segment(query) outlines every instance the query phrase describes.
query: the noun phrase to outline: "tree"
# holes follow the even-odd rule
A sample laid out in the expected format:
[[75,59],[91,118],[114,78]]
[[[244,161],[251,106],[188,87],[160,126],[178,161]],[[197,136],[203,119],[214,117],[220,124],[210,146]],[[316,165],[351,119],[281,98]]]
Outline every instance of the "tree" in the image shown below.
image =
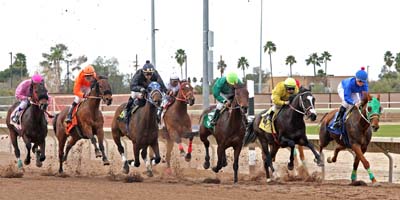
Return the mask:
[[244,57],[240,57],[238,61],[237,68],[241,69],[243,72],[243,82],[245,82],[245,71],[249,66],[248,60]]
[[194,77],[193,76],[192,81],[196,86],[197,80],[197,79],[198,78]]
[[316,66],[322,66],[320,65],[322,61],[320,59],[317,54],[318,53],[312,53],[309,57],[309,58],[305,60],[306,62],[307,67],[308,65],[313,64],[314,70],[314,76],[317,76],[316,69],[315,65]]
[[181,70],[181,79],[185,78],[184,77],[183,74],[183,70],[182,66],[185,61],[186,63],[186,54],[184,50],[182,49],[178,49],[175,53],[175,58],[177,62],[180,66]]
[[267,52],[268,52],[270,59],[270,65],[271,81],[271,88],[274,88],[273,76],[272,69],[272,59],[271,54],[274,52],[276,52],[276,45],[271,41],[267,41],[267,42],[264,47],[264,53]]
[[321,54],[320,60],[325,64],[325,75],[327,75],[327,62],[330,61],[331,61],[331,56],[332,56],[329,52],[325,51]]
[[51,78],[53,73],[55,75],[54,76],[52,80],[48,81],[49,85],[51,85],[50,87],[56,92],[60,92],[61,88],[61,71],[62,73],[61,63],[72,56],[73,55],[68,52],[68,48],[66,45],[62,44],[56,44],[56,46],[50,48],[50,53],[44,53],[43,52],[42,57],[46,59],[39,64],[44,68],[45,76],[50,76]]
[[286,58],[286,65],[289,65],[290,67],[290,77],[292,77],[292,65],[297,62],[294,56],[290,55]]
[[22,78],[28,76],[27,71],[26,61],[26,57],[25,54],[21,53],[17,53],[14,58],[14,62],[12,67],[13,69],[13,74],[18,74],[19,71],[20,80],[24,79]]
[[384,60],[385,64],[389,67],[390,70],[390,68],[393,64],[394,60],[393,61],[394,57],[390,51],[386,51],[384,55]]
[[126,91],[129,91],[129,83],[127,84],[122,81],[127,80],[125,75],[119,72],[118,68],[119,64],[118,60],[116,58],[112,57],[108,59],[100,56],[96,58],[96,59],[92,64],[96,71],[97,76],[98,75],[102,75],[107,76],[113,93],[126,93]]
[[400,53],[397,53],[394,62],[395,60],[395,67],[397,72],[400,73]]
[[221,76],[222,77],[226,67],[228,66],[226,65],[224,60],[222,60],[222,54],[220,57],[220,61],[218,62],[218,66],[217,67],[220,72]]

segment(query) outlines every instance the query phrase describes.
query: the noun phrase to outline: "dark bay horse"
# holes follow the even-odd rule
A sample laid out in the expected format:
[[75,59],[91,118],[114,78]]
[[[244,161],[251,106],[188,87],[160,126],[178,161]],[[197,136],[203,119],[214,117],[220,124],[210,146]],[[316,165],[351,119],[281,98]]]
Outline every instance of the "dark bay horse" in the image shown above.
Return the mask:
[[203,165],[206,170],[210,167],[210,162],[209,149],[210,143],[208,139],[207,139],[209,135],[214,135],[218,145],[217,150],[218,160],[217,165],[211,169],[216,173],[223,167],[227,165],[226,153],[225,150],[230,147],[233,147],[234,151],[234,161],[233,165],[234,175],[234,183],[237,183],[238,179],[239,157],[242,148],[243,140],[245,133],[247,119],[246,114],[248,106],[248,102],[249,94],[247,89],[245,85],[236,85],[234,90],[235,92],[234,98],[232,102],[230,107],[228,108],[222,113],[215,126],[214,129],[210,128],[206,128],[203,123],[203,116],[206,115],[213,110],[215,106],[210,107],[203,112],[200,118],[200,138],[203,143],[205,147],[206,154],[205,161]]
[[[68,135],[67,130],[67,124],[64,122],[68,112],[68,106],[57,115],[53,121],[53,127],[59,143],[59,173],[63,173],[63,162],[67,160],[68,154],[72,147],[76,142],[82,138],[91,140],[92,144],[94,145],[96,157],[102,157],[103,163],[105,165],[109,165],[109,162],[106,156],[103,143],[104,137],[104,132],[103,128],[104,120],[102,113],[99,109],[101,99],[106,105],[111,105],[112,101],[112,93],[110,85],[107,78],[98,75],[98,78],[94,79],[91,85],[91,90],[88,97],[82,102],[76,106],[77,110],[75,114],[78,123],[76,127],[74,127]],[[68,137],[70,138],[67,145],[64,154],[64,147]],[[97,136],[99,144],[99,149],[97,146],[95,135]]]
[[163,117],[165,125],[166,131],[167,148],[166,157],[167,166],[170,167],[170,163],[172,148],[173,150],[174,141],[179,144],[179,148],[183,156],[185,153],[183,149],[182,142],[181,138],[189,138],[189,143],[187,153],[185,157],[186,162],[191,160],[192,145],[193,137],[191,120],[188,114],[187,109],[187,104],[192,105],[194,104],[195,100],[193,93],[193,88],[190,84],[190,79],[187,81],[184,80],[180,82],[180,88],[176,97],[173,103],[169,107],[166,111]]
[[[287,148],[285,147],[290,147],[290,159],[288,165],[288,169],[291,170],[295,167],[293,162],[294,158],[295,143],[296,144],[309,147],[315,156],[315,160],[319,166],[323,164],[323,163],[319,155],[312,144],[308,140],[306,134],[306,129],[304,119],[305,115],[313,121],[315,121],[317,116],[315,109],[315,99],[309,90],[303,90],[293,98],[288,106],[284,106],[277,114],[276,118],[273,122],[276,130],[276,137],[271,133],[267,133],[263,130],[259,128],[260,121],[262,120],[262,113],[258,114],[250,125],[249,128],[249,138],[246,134],[245,144],[252,142],[255,138],[259,139],[263,151],[264,167],[266,171],[267,181],[270,181],[269,168],[274,171],[272,164],[280,147]],[[268,144],[271,145],[271,152],[270,154]]]
[[120,114],[126,106],[126,103],[122,104],[116,109],[111,128],[114,141],[122,158],[123,164],[123,173],[129,173],[129,162],[126,158],[124,148],[121,143],[121,137],[126,136],[132,141],[134,156],[134,166],[139,168],[140,164],[139,155],[141,150],[141,155],[144,160],[149,163],[147,170],[149,176],[152,176],[151,166],[152,162],[147,160],[147,150],[148,146],[152,147],[153,152],[155,153],[154,161],[157,165],[161,160],[159,151],[158,138],[157,108],[161,105],[162,99],[162,95],[159,84],[155,82],[150,83],[147,91],[145,95],[145,100],[146,102],[144,106],[138,108],[131,116],[129,120],[129,125],[119,119]]
[[[48,97],[47,90],[43,82],[39,83],[32,83],[31,89],[32,95],[30,100],[30,104],[23,113],[20,120],[21,124],[21,128],[20,130],[12,124],[10,122],[10,118],[11,114],[14,110],[19,104],[19,102],[17,102],[8,110],[7,114],[6,123],[10,133],[11,142],[14,148],[14,152],[17,159],[18,168],[22,168],[22,162],[20,158],[20,151],[18,146],[17,137],[20,136],[22,137],[25,143],[27,150],[27,154],[23,164],[29,165],[31,160],[30,150],[31,152],[31,147],[34,154],[36,154],[36,166],[41,167],[43,162],[46,158],[45,153],[45,139],[47,135],[48,131],[47,126],[47,121],[45,116],[48,103]],[[34,144],[32,148],[32,143]]]
[[346,143],[344,142],[344,138],[339,135],[330,132],[328,126],[334,117],[337,110],[334,110],[328,113],[321,121],[320,134],[319,132],[320,140],[320,154],[324,149],[333,139],[336,143],[336,147],[334,152],[334,156],[327,159],[328,163],[336,162],[339,151],[343,150],[347,148],[351,148],[356,155],[354,159],[353,170],[351,176],[351,181],[355,182],[357,178],[357,170],[360,160],[367,171],[373,184],[377,182],[370,168],[370,165],[368,161],[364,156],[372,137],[372,131],[376,132],[379,128],[379,121],[382,109],[380,102],[380,95],[373,97],[368,93],[363,93],[363,96],[360,107],[352,107],[348,118],[344,124],[348,137],[348,142],[350,147],[346,147]]

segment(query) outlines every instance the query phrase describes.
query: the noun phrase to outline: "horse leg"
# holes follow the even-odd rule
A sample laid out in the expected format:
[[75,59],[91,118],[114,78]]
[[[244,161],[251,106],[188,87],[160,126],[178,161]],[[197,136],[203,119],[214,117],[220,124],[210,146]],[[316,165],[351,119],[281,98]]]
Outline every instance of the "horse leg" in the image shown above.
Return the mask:
[[185,161],[190,162],[191,159],[192,147],[193,138],[190,138],[189,140],[187,153],[185,157]]
[[[210,143],[208,139],[207,140],[208,135],[201,134],[200,137],[200,138],[204,145],[205,149],[205,160],[203,164],[204,169],[208,169],[210,166],[210,160],[209,149]],[[200,133],[202,133],[201,131]]]
[[101,153],[102,157],[103,165],[110,165],[110,163],[106,155],[104,146],[103,142],[104,144],[104,133],[102,129],[97,131],[97,135],[99,146]]
[[[239,161],[239,156],[241,151],[242,145],[237,145],[234,149],[234,161],[233,165],[234,175],[234,183],[237,183],[238,181],[238,177]],[[226,159],[226,154],[225,156],[225,161]]]
[[62,157],[62,161],[67,161],[67,159],[69,152],[71,149],[76,143],[79,139],[78,137],[71,137],[68,141],[65,152],[64,156]]
[[46,157],[46,152],[45,154],[46,150],[46,144],[45,139],[40,143],[39,147],[40,145],[40,151],[39,149],[40,153],[40,162],[41,162],[45,161]]
[[290,147],[290,157],[288,165],[288,169],[291,170],[293,170],[294,166],[294,158],[295,142],[292,140],[288,139],[284,137],[281,137],[280,141],[281,145],[282,146],[286,146]]
[[113,139],[116,145],[117,145],[118,151],[121,156],[123,164],[123,173],[128,174],[129,172],[129,164],[127,160],[126,156],[124,152],[124,147],[122,145],[121,140],[121,136],[119,131],[117,130],[111,130],[113,131],[112,136],[113,134]]
[[274,142],[271,146],[271,154],[272,162],[276,161],[275,160],[276,155],[280,147],[279,145],[278,145]]
[[38,150],[38,145],[35,143],[32,148],[33,153],[35,153],[36,161],[36,165],[37,167],[41,167],[42,166],[42,162],[40,160],[40,153],[41,155],[39,148]]
[[172,167],[171,166],[170,164],[171,158],[171,153],[173,149],[174,143],[170,138],[168,139],[167,140],[166,156],[167,169],[168,168]]
[[152,161],[154,160],[155,164],[159,164],[161,160],[158,141],[157,139],[151,146],[154,153],[154,157],[151,158],[151,162]]
[[217,150],[217,158],[218,156],[217,166],[216,166],[211,169],[216,173],[220,172],[219,171],[223,166],[223,162],[225,151],[225,149],[220,146],[222,145],[218,145]]
[[[97,145],[97,141],[94,135],[90,138],[90,140],[94,147],[95,151],[95,157],[97,158],[102,156],[102,153],[99,149]],[[103,150],[104,152],[104,148],[103,146]]]
[[266,174],[267,182],[271,182],[271,179],[269,171],[270,168],[273,174],[274,170],[274,169],[272,165],[272,159],[271,155],[269,151],[269,145],[267,139],[264,135],[258,137],[259,140],[263,151],[264,157],[263,155],[264,163],[264,167]]
[[[306,142],[306,146],[311,150],[315,157],[314,162],[316,162],[318,166],[323,166],[324,162],[321,159],[321,157],[315,149],[314,145],[311,143],[306,139],[305,142]],[[304,160],[304,156],[303,154],[303,158]]]
[[134,160],[134,165],[135,167],[139,167],[140,165],[140,159],[139,154],[140,150],[139,145],[136,144],[132,142],[133,144]]
[[31,149],[32,145],[30,140],[28,138],[24,137],[24,141],[26,145],[27,153],[25,161],[24,159],[24,164],[27,165],[29,165],[31,161]]
[[63,169],[64,155],[64,149],[67,138],[67,135],[60,133],[62,134],[58,134],[57,139],[58,139],[59,149],[58,147],[59,159],[59,172],[60,174],[63,173]]
[[361,145],[356,144],[352,144],[352,149],[356,154],[358,158],[359,158],[362,163],[364,167],[367,171],[369,175],[370,181],[371,179],[372,183],[376,183],[377,182],[374,175],[371,170],[370,167],[370,165],[368,161],[364,156],[364,153],[360,146]]
[[20,150],[18,146],[17,133],[12,129],[10,129],[10,139],[12,144],[14,148],[14,153],[16,157],[17,161],[17,165],[19,169],[21,169],[23,165],[22,166],[22,162],[20,158]]
[[337,157],[339,152],[347,148],[339,144],[337,144],[335,150],[334,149],[334,153],[333,157],[328,157],[327,160],[328,163],[332,163],[333,161],[333,163],[337,161]]
[[358,156],[355,156],[354,158],[353,169],[351,175],[351,181],[354,182],[357,180],[357,171],[359,164],[360,160]]

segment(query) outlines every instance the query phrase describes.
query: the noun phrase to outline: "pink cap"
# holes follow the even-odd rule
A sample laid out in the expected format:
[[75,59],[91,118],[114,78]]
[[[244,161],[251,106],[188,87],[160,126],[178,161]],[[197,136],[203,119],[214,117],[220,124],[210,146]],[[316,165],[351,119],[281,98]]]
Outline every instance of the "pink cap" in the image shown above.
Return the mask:
[[31,78],[34,83],[41,83],[43,79],[43,77],[41,76],[42,75],[36,74],[31,77],[33,78]]

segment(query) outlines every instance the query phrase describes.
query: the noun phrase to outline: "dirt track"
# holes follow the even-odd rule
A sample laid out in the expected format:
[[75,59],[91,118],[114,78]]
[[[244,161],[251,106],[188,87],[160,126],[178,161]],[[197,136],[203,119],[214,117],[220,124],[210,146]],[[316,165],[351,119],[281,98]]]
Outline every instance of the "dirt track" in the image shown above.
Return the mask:
[[[248,176],[247,149],[242,150],[240,167],[239,182],[235,186],[232,182],[232,161],[228,158],[228,166],[221,172],[216,174],[209,170],[202,169],[201,165],[203,161],[202,146],[194,144],[194,152],[192,161],[188,164],[181,158],[174,157],[172,169],[172,173],[167,173],[164,163],[154,167],[155,176],[151,178],[146,176],[143,161],[140,168],[130,168],[137,174],[144,178],[144,182],[126,183],[126,176],[121,174],[121,161],[113,146],[109,157],[112,162],[111,166],[102,166],[100,159],[89,158],[87,142],[81,142],[76,145],[69,157],[65,169],[69,177],[63,178],[55,176],[58,166],[57,160],[54,158],[51,147],[47,149],[47,159],[42,168],[36,168],[34,158],[31,165],[23,167],[25,171],[22,178],[0,178],[0,199],[21,199],[25,197],[45,199],[161,199],[165,200],[188,199],[264,199],[268,198],[277,199],[371,199],[400,199],[400,185],[396,184],[381,183],[380,187],[371,187],[365,171],[360,164],[359,173],[359,179],[364,180],[370,186],[363,186],[357,187],[348,185],[352,166],[352,155],[347,152],[340,153],[337,164],[327,164],[326,171],[326,181],[321,182],[317,181],[320,177],[320,170],[312,161],[311,153],[306,151],[308,171],[315,174],[307,182],[299,177],[305,176],[287,177],[285,167],[289,152],[285,150],[280,150],[275,166],[280,175],[280,179],[267,186],[260,160],[257,161],[257,174]],[[368,153],[366,155],[378,180],[382,182],[387,181],[387,159],[380,154]],[[9,153],[3,139],[0,144],[0,171],[3,176],[6,170],[15,167],[13,154]],[[203,182],[206,178],[217,179],[221,180],[221,184],[208,184]],[[396,167],[395,170],[394,181],[400,183],[400,175]],[[400,156],[394,155],[395,165],[400,164]],[[232,154],[228,150],[228,157]],[[327,155],[332,155],[328,150]]]

